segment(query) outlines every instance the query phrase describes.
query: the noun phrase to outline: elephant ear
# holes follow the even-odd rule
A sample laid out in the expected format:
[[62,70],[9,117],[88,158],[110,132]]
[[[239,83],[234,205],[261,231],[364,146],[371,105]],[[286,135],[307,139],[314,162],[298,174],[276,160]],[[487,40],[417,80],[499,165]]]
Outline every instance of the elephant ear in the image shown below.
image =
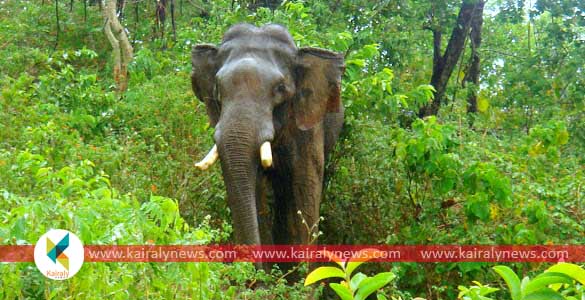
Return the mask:
[[341,108],[340,90],[341,86],[341,77],[344,71],[344,60],[342,55],[326,50],[315,48],[301,48],[298,52],[297,62],[296,79],[297,96],[293,104],[293,109],[297,127],[302,130],[307,130],[312,128],[323,119],[324,115],[329,112],[340,112]]
[[201,44],[193,47],[192,52],[192,70],[191,77],[192,89],[197,97],[206,104],[207,113],[209,117],[211,126],[214,128],[218,121],[220,112],[220,104],[216,96],[215,85],[215,77],[218,70],[217,54],[218,50],[216,46],[208,44]]

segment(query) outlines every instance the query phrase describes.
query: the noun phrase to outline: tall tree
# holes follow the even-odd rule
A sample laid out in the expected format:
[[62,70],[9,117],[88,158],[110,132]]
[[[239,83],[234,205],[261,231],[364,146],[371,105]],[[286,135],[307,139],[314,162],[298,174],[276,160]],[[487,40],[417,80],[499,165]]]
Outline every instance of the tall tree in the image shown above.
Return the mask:
[[477,92],[480,74],[480,63],[481,61],[479,53],[479,49],[481,45],[481,35],[483,24],[483,13],[485,1],[480,1],[477,5],[471,23],[470,39],[471,55],[467,72],[465,74],[462,84],[464,88],[469,83],[473,84],[473,88],[469,91],[467,100],[468,102],[467,113],[473,113],[477,112]]
[[125,31],[118,18],[116,10],[117,6],[116,0],[106,0],[103,12],[105,20],[105,25],[104,27],[105,33],[113,49],[114,66],[113,67],[114,79],[116,83],[118,91],[121,92],[126,91],[128,79],[127,68],[133,56],[133,49],[129,41]]
[[431,79],[431,84],[435,89],[433,101],[419,110],[419,117],[423,117],[437,114],[444,97],[448,82],[464,49],[466,39],[470,31],[471,23],[476,10],[486,2],[482,0],[463,0],[459,12],[456,23],[453,29],[447,46],[443,54],[442,49],[442,32],[443,28],[440,26],[427,26],[426,29],[432,30],[433,36],[433,69]]

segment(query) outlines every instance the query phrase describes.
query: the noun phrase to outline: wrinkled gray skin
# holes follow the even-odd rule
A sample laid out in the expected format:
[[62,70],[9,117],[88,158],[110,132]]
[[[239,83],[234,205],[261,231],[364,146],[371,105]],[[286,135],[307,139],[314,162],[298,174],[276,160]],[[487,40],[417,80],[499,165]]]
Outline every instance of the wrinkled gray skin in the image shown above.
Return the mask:
[[[309,226],[319,220],[319,207],[322,194],[325,158],[337,139],[343,123],[343,107],[340,101],[340,82],[344,67],[342,56],[326,50],[311,48],[297,48],[291,36],[284,27],[277,25],[267,25],[260,28],[245,23],[231,27],[226,33],[219,47],[211,45],[196,45],[192,52],[192,87],[198,98],[205,102],[211,125],[215,127],[214,139],[217,144],[237,244],[299,244],[309,242],[310,234],[296,211],[301,211]],[[264,141],[271,141],[274,166],[265,171],[260,164],[259,149]]]

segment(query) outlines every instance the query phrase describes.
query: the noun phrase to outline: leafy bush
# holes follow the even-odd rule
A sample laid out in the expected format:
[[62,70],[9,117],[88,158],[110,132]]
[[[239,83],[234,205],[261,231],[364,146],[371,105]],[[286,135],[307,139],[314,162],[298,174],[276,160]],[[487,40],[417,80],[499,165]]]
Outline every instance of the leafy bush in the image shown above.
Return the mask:
[[[560,263],[550,267],[544,272],[531,279],[527,276],[520,280],[517,274],[510,268],[506,266],[496,266],[492,268],[505,282],[509,290],[511,299],[514,300],[532,299],[536,300],[540,299],[547,300],[575,300],[580,299],[584,296],[583,285],[585,282],[585,270],[577,265],[565,263]],[[494,299],[485,296],[495,292],[499,289],[485,286],[477,281],[475,286],[469,288],[462,286],[458,287],[460,291],[459,298],[466,300],[491,300]]]
[[364,300],[375,292],[377,295],[377,299],[388,299],[382,293],[376,292],[381,288],[385,286],[393,280],[396,276],[391,272],[383,272],[371,277],[359,272],[352,276],[353,272],[366,261],[356,259],[356,257],[360,258],[367,257],[369,249],[364,249],[347,261],[342,261],[332,253],[325,251],[325,255],[332,261],[336,263],[339,267],[324,266],[317,268],[307,275],[304,285],[307,286],[324,279],[335,278],[342,278],[341,283],[330,283],[329,285],[342,300]]

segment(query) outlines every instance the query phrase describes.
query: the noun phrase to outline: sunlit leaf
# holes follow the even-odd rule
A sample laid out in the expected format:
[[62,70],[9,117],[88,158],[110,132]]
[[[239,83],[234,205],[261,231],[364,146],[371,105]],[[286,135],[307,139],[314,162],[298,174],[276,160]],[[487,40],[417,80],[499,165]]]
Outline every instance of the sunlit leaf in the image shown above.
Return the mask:
[[321,280],[329,278],[334,278],[336,277],[341,278],[345,278],[345,273],[340,268],[334,267],[330,267],[326,266],[328,267],[320,267],[314,270],[309,274],[306,277],[304,285],[307,286]]
[[512,300],[522,300],[522,296],[520,286],[520,280],[516,274],[513,270],[506,266],[496,266],[492,269],[497,273],[503,278],[507,285],[510,290],[510,295],[511,293]]

